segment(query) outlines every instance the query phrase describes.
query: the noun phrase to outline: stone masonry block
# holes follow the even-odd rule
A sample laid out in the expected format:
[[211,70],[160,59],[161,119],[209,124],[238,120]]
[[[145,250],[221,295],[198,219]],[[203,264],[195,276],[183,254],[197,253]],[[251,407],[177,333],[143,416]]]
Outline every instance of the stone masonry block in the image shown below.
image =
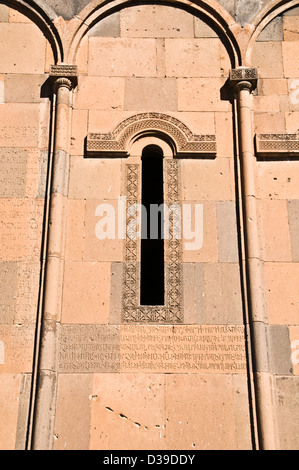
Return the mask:
[[291,325],[298,325],[299,312],[298,295],[299,271],[299,263],[266,263],[264,268],[265,272],[265,279],[267,299],[269,320],[270,324]]
[[290,78],[299,78],[299,62],[298,47],[298,43],[294,41],[284,41],[282,44],[282,51],[283,61],[284,73],[285,77]]
[[125,86],[125,110],[136,111],[177,111],[177,83],[175,78],[127,78]]
[[[283,78],[282,48],[281,42],[270,41],[265,43],[257,42],[254,47],[253,52],[252,62],[254,63],[254,66],[258,68],[260,78]],[[275,61],[272,60],[272,57],[275,57]]]
[[275,394],[275,401],[277,417],[277,426],[279,439],[280,450],[299,450],[298,440],[299,426],[298,418],[299,410],[298,396],[299,390],[299,377],[283,377],[285,376],[275,378],[275,386],[274,390]]
[[123,109],[124,95],[124,86],[125,82],[123,78],[115,77],[107,78],[109,77],[86,76],[82,76],[74,96],[74,109],[81,109],[105,110],[114,109]]
[[217,38],[201,38],[199,39],[166,39],[165,45],[166,63],[166,76],[177,77],[214,77],[221,76],[220,51],[220,40]]
[[59,374],[58,382],[57,400],[53,450],[89,450],[89,436],[91,412],[93,375],[89,374]]
[[193,19],[192,15],[182,9],[161,5],[140,5],[133,8],[125,9],[121,10],[121,37],[151,37],[156,38],[163,37],[167,38],[176,37],[193,37],[194,33],[193,26]]
[[101,20],[97,23],[90,29],[88,33],[90,37],[120,37],[120,12],[116,12]]
[[154,39],[148,38],[141,39],[127,38],[107,38],[91,37],[89,40],[89,50],[88,69],[90,75],[97,75],[109,77],[122,76],[155,76],[156,72],[156,43]]
[[[26,73],[31,74],[35,73],[40,74],[44,73],[45,61],[45,54],[46,40],[38,27],[33,24],[9,23],[2,23],[0,34],[0,72],[9,73]],[[10,46],[14,43],[14,47]]]
[[217,218],[218,240],[218,250],[219,262],[230,262],[237,263],[239,259],[238,248],[238,237],[237,233],[236,212],[235,202],[217,202]]
[[66,262],[63,295],[63,306],[62,321],[65,323],[97,323],[106,324],[109,320],[110,275],[110,263],[101,262],[97,263],[93,262]]
[[299,234],[299,200],[288,200],[287,203],[288,217],[290,236],[292,259],[295,262],[299,262],[299,246],[298,242]]

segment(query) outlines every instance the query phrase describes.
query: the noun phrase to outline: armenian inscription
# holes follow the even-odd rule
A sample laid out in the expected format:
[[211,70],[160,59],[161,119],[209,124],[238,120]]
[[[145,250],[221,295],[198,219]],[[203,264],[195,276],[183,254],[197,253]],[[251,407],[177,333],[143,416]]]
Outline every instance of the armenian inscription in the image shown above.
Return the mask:
[[60,342],[59,365],[60,372],[111,372],[127,373],[125,372],[165,373],[246,373],[246,361],[244,331],[243,326],[235,325],[142,325],[138,325],[62,325],[62,334]]

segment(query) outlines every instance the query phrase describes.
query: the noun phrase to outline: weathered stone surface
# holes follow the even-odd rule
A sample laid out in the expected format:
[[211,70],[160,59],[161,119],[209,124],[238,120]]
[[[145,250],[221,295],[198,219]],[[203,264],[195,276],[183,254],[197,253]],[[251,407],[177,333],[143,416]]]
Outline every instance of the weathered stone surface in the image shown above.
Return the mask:
[[287,203],[288,217],[290,236],[292,259],[293,261],[298,262],[299,260],[299,248],[298,244],[299,224],[299,200],[289,200]]
[[125,86],[125,102],[124,109],[131,111],[175,111],[177,108],[177,83],[175,79],[171,78],[127,78]]
[[116,12],[103,19],[94,25],[88,32],[89,36],[108,37],[119,37],[120,35],[120,12]]
[[[297,395],[298,397],[299,383],[299,377],[277,377],[275,381],[275,399],[277,412],[278,428],[279,442],[281,450],[299,450],[298,437],[294,430],[297,426],[298,414],[299,413]],[[294,422],[294,426],[289,424]]]
[[[89,435],[90,427],[91,405],[93,398],[92,392],[93,384],[93,380],[92,375],[86,374],[82,375],[76,374],[69,375],[59,374],[58,380],[57,401],[57,410],[55,423],[53,447],[54,450],[89,450]],[[68,431],[72,429],[71,433]]]

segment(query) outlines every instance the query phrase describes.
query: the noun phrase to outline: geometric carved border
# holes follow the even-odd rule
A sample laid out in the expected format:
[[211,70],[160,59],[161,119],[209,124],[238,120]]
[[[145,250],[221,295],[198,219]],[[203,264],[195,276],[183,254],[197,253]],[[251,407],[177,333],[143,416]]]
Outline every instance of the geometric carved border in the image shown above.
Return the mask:
[[177,119],[171,116],[160,113],[148,112],[150,113],[141,113],[130,117],[121,122],[111,133],[88,133],[86,141],[86,152],[87,156],[109,156],[122,157],[129,156],[129,145],[132,139],[138,136],[139,134],[160,136],[168,141],[172,148],[175,157],[181,157],[195,156],[213,158],[216,156],[216,139],[215,135],[199,135],[193,134],[187,126]]
[[295,134],[262,134],[256,135],[255,141],[256,143],[256,152],[257,156],[272,158],[278,157],[299,157],[299,134],[297,133]]
[[[138,248],[139,240],[128,232],[125,243],[125,258],[123,280],[123,294],[122,323],[150,323],[171,324],[182,323],[183,319],[181,306],[182,302],[181,247],[181,240],[174,236],[175,221],[172,216],[172,211],[170,211],[169,228],[169,236],[164,240],[165,260],[165,306],[143,306],[139,305],[140,291],[138,253]],[[166,183],[164,187],[165,198],[165,202],[169,208],[171,204],[179,204],[180,197],[179,184],[179,162],[175,160],[169,160],[164,160],[166,179]],[[140,165],[136,164],[127,164],[126,186],[127,208],[139,202],[140,186]],[[127,214],[126,225],[129,226],[132,217],[127,209]]]

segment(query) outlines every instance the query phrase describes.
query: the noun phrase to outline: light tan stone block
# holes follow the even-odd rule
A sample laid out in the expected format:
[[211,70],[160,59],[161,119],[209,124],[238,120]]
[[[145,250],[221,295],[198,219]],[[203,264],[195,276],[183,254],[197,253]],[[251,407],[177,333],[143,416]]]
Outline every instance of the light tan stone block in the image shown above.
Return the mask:
[[8,74],[5,79],[5,103],[39,103],[40,101],[41,87],[46,79],[44,75],[40,75],[36,74],[32,75],[28,74]]
[[89,450],[90,413],[92,398],[92,374],[59,374],[58,381],[58,386],[56,408],[56,415],[54,433],[53,450]]
[[88,116],[88,110],[82,110],[74,109],[72,116],[72,128],[71,147],[70,151],[71,155],[84,155],[84,146],[85,138],[87,134]]
[[243,315],[240,280],[240,270],[238,264],[230,263],[206,263],[204,267],[205,277],[205,291],[206,313],[205,323],[210,324],[241,324],[243,321]]
[[32,369],[33,348],[34,344],[35,325],[0,325],[0,338],[2,349],[0,369],[0,375],[10,373],[15,374],[23,372],[31,373]]
[[10,8],[9,11],[9,22],[12,23],[31,23],[31,20],[26,16],[17,10],[13,9],[15,8]]
[[269,96],[254,96],[254,110],[256,113],[261,112],[265,113],[268,112],[279,112],[280,108],[280,104],[279,97],[276,95],[273,95]]
[[291,360],[293,367],[293,371],[294,375],[299,375],[299,326],[290,326],[289,329],[290,334],[291,350]]
[[0,265],[0,324],[12,324],[14,320],[15,310],[16,297],[17,285],[17,271],[18,267],[16,262],[1,262]]
[[285,118],[284,113],[256,113],[254,118],[254,122],[255,132],[259,134],[260,133],[285,133],[286,126],[285,123]]
[[93,110],[93,109],[89,111],[88,118],[88,131],[91,132],[107,133],[113,131],[116,126],[128,117],[132,115],[132,112],[128,111],[106,109],[105,111],[101,110]]
[[217,202],[217,221],[218,243],[218,248],[219,262],[229,262],[236,263],[239,261],[238,244],[237,220],[236,215],[236,206],[234,202],[227,201],[229,202]]
[[174,8],[170,6],[158,5],[141,5],[137,7],[121,10],[120,18],[121,32],[121,37],[151,37],[155,38],[164,37],[166,38],[171,37],[193,37],[193,16],[183,10]]
[[274,95],[284,95],[288,94],[288,91],[287,80],[283,79],[260,79],[258,83],[259,91],[260,89],[259,94],[261,94],[265,96]]
[[120,207],[117,200],[94,200],[90,201],[87,201],[86,206],[85,229],[84,238],[84,248],[83,259],[89,261],[123,261],[124,244],[124,240],[118,236],[118,229],[119,207]]
[[273,324],[294,325],[298,325],[299,312],[298,295],[299,271],[299,263],[265,263],[265,278],[267,299],[269,322]]
[[16,141],[19,148],[23,147],[28,148],[37,147],[39,134],[39,106],[36,104],[23,104],[25,103],[14,104],[10,103],[1,105],[0,110],[0,147],[16,147]]
[[172,77],[216,77],[221,76],[220,59],[220,40],[212,38],[210,39],[203,38],[199,39],[166,39],[165,45],[166,55],[166,75]]
[[299,39],[299,16],[284,16],[283,19],[283,24],[284,40],[287,41],[298,41]]
[[172,78],[126,78],[125,93],[125,110],[136,111],[173,111],[177,110],[177,84],[176,79]]
[[3,4],[1,5],[0,6],[0,22],[8,22],[9,20],[9,7]]
[[286,131],[289,133],[295,133],[299,132],[299,112],[287,112],[289,113],[285,113],[286,125]]
[[88,33],[89,36],[108,37],[120,37],[120,12],[116,12],[111,14],[105,18],[102,19],[91,28]]
[[17,324],[26,324],[30,323],[35,324],[39,298],[40,276],[40,262],[35,262],[33,263],[18,263],[17,282],[17,288],[15,306],[15,317],[14,322]]
[[63,323],[108,323],[109,319],[110,278],[110,263],[100,262],[66,262],[64,279],[63,300],[63,308],[62,319]]
[[[185,201],[188,203],[192,204],[193,210],[190,215],[194,218],[195,217],[194,206],[195,203],[203,204],[203,227],[199,226],[203,231],[203,246],[198,250],[192,250],[186,249],[186,243],[190,243],[190,241],[183,238],[182,243],[182,258],[185,263],[196,262],[216,262],[218,259],[217,230],[217,225],[216,206],[214,202],[210,201],[195,202]],[[194,232],[195,229],[194,224],[191,228]],[[190,219],[194,223],[194,219]],[[183,236],[184,234],[184,227],[183,229]]]
[[292,77],[293,78],[298,78],[299,76],[299,63],[298,50],[298,46],[297,42],[293,41],[286,41],[282,43],[283,66],[284,68],[284,74],[286,78]]
[[1,392],[0,397],[0,414],[2,425],[0,429],[0,448],[2,451],[7,450],[15,450],[15,446],[17,422],[18,417],[19,395],[22,377],[22,374],[0,374],[0,381]]
[[292,258],[293,261],[298,262],[299,260],[299,248],[298,244],[299,224],[299,200],[288,200],[287,203],[288,216],[289,228],[289,233],[291,246]]
[[[36,73],[40,74],[44,73],[46,40],[39,28],[34,24],[8,23],[2,23],[0,33],[0,71],[3,73]],[[14,43],[14,47],[10,46]]]
[[183,199],[193,201],[200,200],[232,200],[230,181],[230,176],[231,172],[229,159],[223,159],[216,159],[212,161],[208,160],[184,160],[182,163],[183,187]]
[[165,435],[167,424],[165,416],[164,375],[154,374],[136,374],[95,374],[92,395],[90,438],[90,450],[111,449],[143,450],[160,449],[165,449]]
[[25,191],[26,197],[33,199],[36,197],[44,197],[44,191],[41,195],[39,192],[41,188],[41,173],[42,169],[41,168],[43,157],[43,153],[38,149],[30,149],[28,152],[27,170],[26,183],[26,187]]
[[0,199],[1,225],[1,233],[0,238],[1,242],[0,255],[0,259],[4,261],[14,260],[23,261],[38,261],[40,258],[40,249],[44,203],[42,200],[10,199]]
[[[240,389],[235,386],[231,376],[225,375],[221,376],[217,375],[208,376],[183,374],[175,377],[170,375],[166,376],[166,414],[167,424],[166,449],[206,450],[229,449],[237,449],[240,444],[250,449],[250,427],[247,407],[243,400],[244,388],[242,386],[242,402],[241,400]],[[243,442],[238,443],[236,437],[237,433],[236,428],[237,422],[245,434]],[[241,425],[236,416],[240,413],[241,403],[246,423]]]
[[215,135],[215,113],[211,112],[169,112],[169,114],[175,117],[181,121],[190,128],[191,131],[195,134],[208,134]]
[[82,157],[73,157],[71,159],[70,172],[69,195],[70,198],[79,199],[110,199],[117,199],[121,193],[120,189],[121,181],[121,161],[118,159],[91,159],[85,159]]
[[299,391],[299,377],[276,377],[274,384],[275,400],[276,410],[279,447],[280,450],[299,450],[298,439],[298,435],[299,427],[298,423],[299,407],[297,398]]
[[230,112],[226,113],[218,112],[215,115],[216,136],[217,144],[217,159],[222,157],[226,158],[230,158],[233,160],[234,156],[233,133],[233,124],[232,116]]
[[[258,68],[259,72],[259,77],[263,78],[283,78],[282,50],[281,42],[273,42],[256,42],[253,51],[252,62],[254,66]],[[271,60],[275,56],[275,61]]]
[[74,94],[74,109],[98,109],[103,110],[116,109],[123,109],[124,95],[124,86],[125,82],[123,78],[113,77],[109,78],[105,77],[82,76]]
[[257,185],[259,197],[263,199],[271,198],[274,199],[299,199],[299,189],[297,184],[299,173],[299,169],[298,162],[294,161],[285,161],[282,166],[281,162],[258,162],[257,167]]
[[266,261],[291,261],[291,248],[288,221],[287,202],[284,200],[273,200],[267,199],[259,201],[259,207],[261,219],[261,236],[263,247],[263,259]]
[[79,74],[87,74],[88,72],[88,58],[89,44],[89,40],[88,35],[85,35],[81,41],[80,44],[77,54],[76,58],[77,72]]
[[108,77],[133,76],[156,76],[156,44],[154,39],[114,38],[105,38],[91,37],[89,40],[89,46],[88,69],[89,75],[99,75]]
[[218,38],[218,36],[217,32],[202,19],[197,17],[194,17],[194,33],[195,37],[202,38]]
[[78,199],[74,200],[72,199],[68,199],[67,204],[67,214],[66,237],[66,249],[65,256],[67,260],[74,261],[83,261],[83,249],[84,233],[85,215],[85,211],[86,201]]
[[208,80],[200,78],[178,78],[178,111],[230,111],[230,105],[229,101],[223,100],[221,98],[221,88],[223,87],[225,80],[221,78],[211,78]]
[[20,197],[25,196],[26,188],[28,153],[29,152],[23,149],[5,148],[0,148],[0,197]]

